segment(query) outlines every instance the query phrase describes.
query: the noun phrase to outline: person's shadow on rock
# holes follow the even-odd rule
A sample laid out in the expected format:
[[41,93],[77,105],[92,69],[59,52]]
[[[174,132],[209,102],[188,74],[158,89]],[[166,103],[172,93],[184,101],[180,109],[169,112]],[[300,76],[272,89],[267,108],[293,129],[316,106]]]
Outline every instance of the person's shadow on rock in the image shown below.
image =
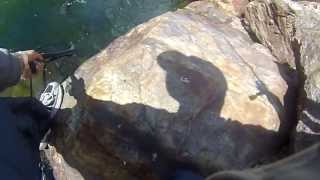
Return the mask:
[[[129,172],[140,179],[148,179],[145,177],[160,177],[160,179],[170,179],[176,169],[189,169],[193,171],[204,170],[203,174],[212,173],[216,167],[225,166],[223,160],[238,163],[246,158],[254,160],[265,152],[264,147],[255,147],[257,153],[249,156],[245,148],[247,144],[261,144],[261,137],[265,138],[265,146],[268,146],[268,138],[274,138],[275,133],[259,126],[243,125],[237,121],[229,120],[220,117],[220,112],[224,103],[225,94],[227,90],[227,84],[222,72],[212,64],[193,56],[186,56],[176,51],[168,51],[159,55],[157,61],[160,67],[166,71],[166,88],[168,92],[179,104],[179,109],[175,114],[163,109],[155,108],[144,104],[134,103],[121,105],[111,101],[102,101],[86,95],[84,79],[71,77],[71,89],[69,94],[77,99],[77,108],[81,110],[81,119],[78,123],[79,128],[76,134],[87,134],[78,137],[78,141],[82,141],[82,147],[101,155],[108,154],[118,161],[118,165],[108,162],[102,163],[106,170],[108,166],[117,166],[122,169],[127,167]],[[86,169],[82,174],[89,179],[93,177],[89,175],[90,164],[83,166],[77,162],[82,161],[69,156],[71,152],[61,151],[66,154],[67,161],[74,167],[80,171]],[[74,118],[74,111],[63,110],[64,117]],[[105,172],[109,178],[118,176]],[[126,167],[122,167],[122,161],[126,161]],[[83,142],[90,142],[90,147]],[[235,146],[242,149],[232,148]],[[102,146],[102,149],[96,148]]]

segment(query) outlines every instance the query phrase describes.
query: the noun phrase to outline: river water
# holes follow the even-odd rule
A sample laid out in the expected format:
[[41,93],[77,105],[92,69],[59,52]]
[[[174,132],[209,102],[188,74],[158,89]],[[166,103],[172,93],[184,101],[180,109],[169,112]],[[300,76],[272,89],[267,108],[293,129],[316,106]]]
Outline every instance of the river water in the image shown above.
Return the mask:
[[[53,51],[62,49],[73,43],[77,49],[74,57],[62,59],[52,64],[48,67],[49,76],[47,78],[61,81],[69,75],[84,61],[91,56],[95,54],[108,45],[112,40],[128,31],[137,25],[142,23],[151,18],[168,11],[173,10],[181,4],[184,0],[0,0],[0,47],[7,48],[13,51],[31,49],[35,49],[41,51]],[[11,88],[0,94],[0,96],[29,96],[29,82],[23,81],[18,85]],[[34,92],[36,93],[42,88],[41,77],[40,75],[34,79]]]

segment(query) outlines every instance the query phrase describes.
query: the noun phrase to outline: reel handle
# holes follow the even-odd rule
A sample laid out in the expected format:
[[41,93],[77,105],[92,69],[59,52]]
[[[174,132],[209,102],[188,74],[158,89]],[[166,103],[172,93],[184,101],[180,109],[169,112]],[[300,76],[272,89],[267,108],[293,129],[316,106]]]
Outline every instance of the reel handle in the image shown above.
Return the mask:
[[31,71],[32,74],[36,74],[37,72],[37,70],[36,65],[37,65],[35,61],[30,62],[29,64]]

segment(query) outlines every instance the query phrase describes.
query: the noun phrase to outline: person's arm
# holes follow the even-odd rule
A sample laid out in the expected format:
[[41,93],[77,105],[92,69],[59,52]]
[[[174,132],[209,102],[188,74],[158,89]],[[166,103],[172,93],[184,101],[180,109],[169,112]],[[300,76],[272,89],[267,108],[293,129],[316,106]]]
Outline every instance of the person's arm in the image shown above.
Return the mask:
[[[27,79],[31,78],[31,70],[29,64],[29,63],[33,61],[42,60],[42,56],[38,53],[32,50],[18,52],[14,53],[10,53],[8,50],[0,48],[0,91],[1,91],[9,87],[17,84],[21,78],[23,79]],[[39,63],[37,63],[37,70],[41,70],[43,66]]]
[[6,88],[14,85],[18,83],[21,77],[22,71],[23,62],[17,57],[10,53],[9,52],[8,50],[4,49],[0,49],[0,91],[4,90]]

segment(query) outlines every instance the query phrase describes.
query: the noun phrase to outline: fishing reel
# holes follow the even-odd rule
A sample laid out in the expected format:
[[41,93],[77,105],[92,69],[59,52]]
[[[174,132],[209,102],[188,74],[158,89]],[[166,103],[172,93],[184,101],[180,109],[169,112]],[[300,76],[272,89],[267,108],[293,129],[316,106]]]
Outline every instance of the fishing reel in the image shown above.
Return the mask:
[[[45,65],[49,63],[53,62],[61,58],[65,57],[69,57],[74,55],[75,49],[74,45],[72,43],[68,49],[55,52],[45,53],[40,53],[42,56],[44,60],[42,61],[41,62],[45,64]],[[34,61],[29,63],[31,70],[32,74],[36,74],[37,73],[37,69],[36,66],[38,62],[36,61],[35,63]]]
[[[70,47],[67,49],[55,52],[45,53],[39,53],[42,55],[43,59],[42,61],[41,59],[41,63],[44,63],[43,78],[43,83],[45,87],[46,83],[46,65],[50,63],[60,59],[64,57],[68,57],[73,56],[75,52],[75,48],[73,44],[71,43]],[[29,64],[32,74],[36,74],[37,72],[37,63],[40,63],[40,61],[33,61],[29,63]],[[30,97],[33,97],[33,85],[32,78],[30,78]]]

